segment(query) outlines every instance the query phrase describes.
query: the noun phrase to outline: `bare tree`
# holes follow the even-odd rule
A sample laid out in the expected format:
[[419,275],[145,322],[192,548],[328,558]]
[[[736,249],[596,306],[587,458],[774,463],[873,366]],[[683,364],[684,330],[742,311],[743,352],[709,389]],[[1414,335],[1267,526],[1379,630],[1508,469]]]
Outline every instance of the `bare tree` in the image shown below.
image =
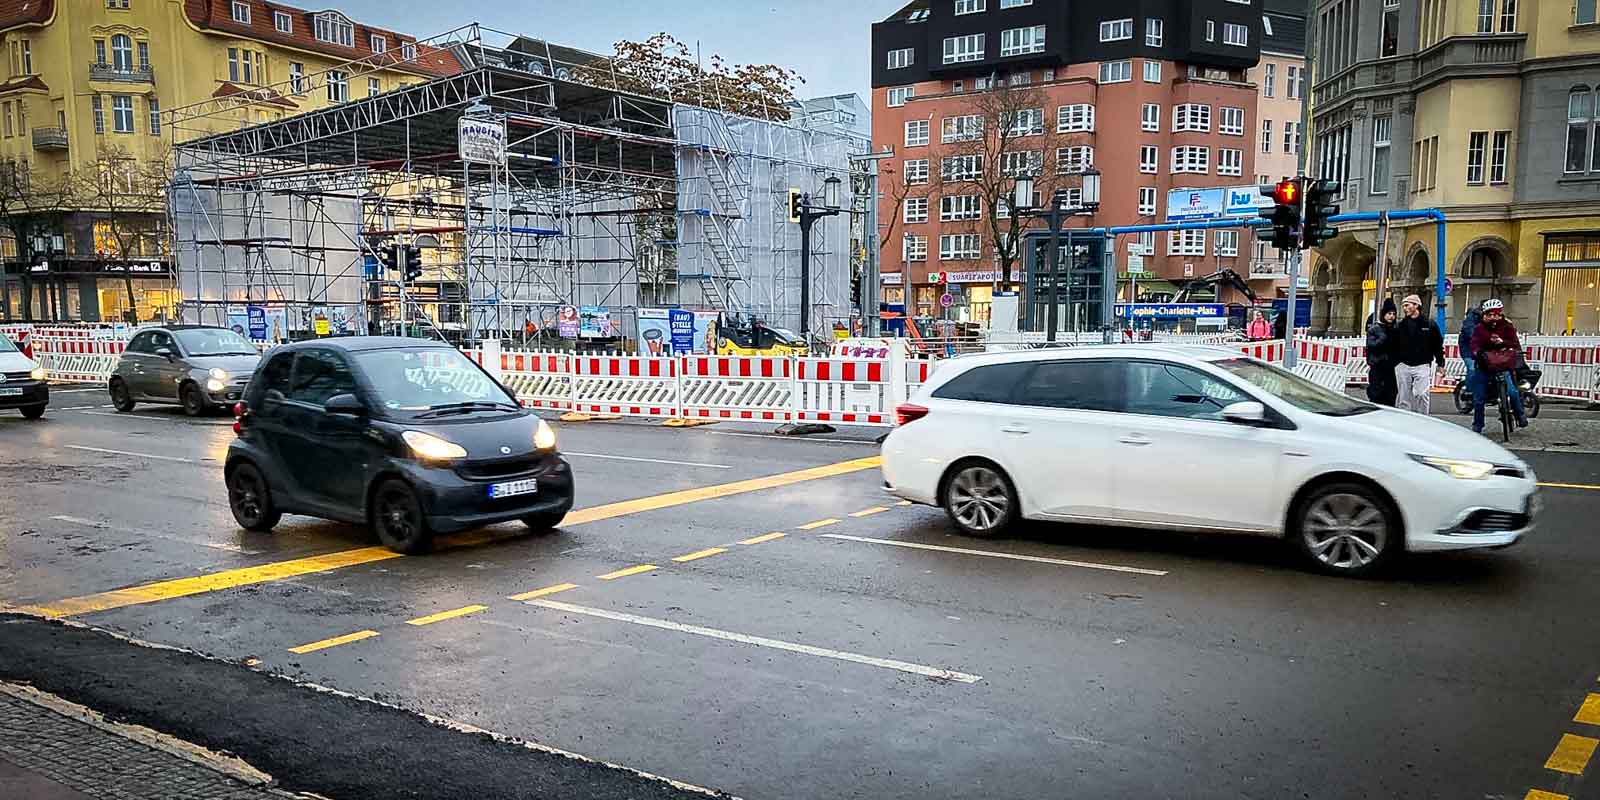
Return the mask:
[[880,249],[888,245],[893,239],[898,226],[902,223],[904,207],[909,199],[930,197],[933,185],[928,173],[908,174],[903,161],[895,162],[885,160],[880,167],[879,190],[890,202],[890,208],[887,213],[880,213],[879,225],[882,233],[878,243]]
[[[62,222],[69,209],[72,190],[71,181],[62,177],[33,175],[26,162],[0,161],[0,228],[14,240],[18,259],[26,265],[34,260],[33,241],[36,236],[50,237],[61,232]],[[27,320],[32,318],[31,290],[28,271],[22,273],[25,292],[23,315]]]
[[[112,147],[100,150],[95,160],[82,165],[69,180],[72,187],[72,202],[78,210],[92,214],[95,220],[95,244],[97,255],[127,261],[140,257],[162,255],[167,251],[166,228],[166,191],[169,178],[169,153],[163,151],[145,159],[134,156],[124,149]],[[129,302],[133,304],[136,297],[131,274],[124,270],[124,280]]]
[[805,81],[796,71],[772,64],[750,65],[730,65],[720,55],[712,54],[704,64],[688,45],[663,32],[641,42],[626,40],[615,42],[613,56],[607,60],[578,67],[573,73],[578,80],[634,93],[688,104],[701,105],[753,117],[789,119],[788,104],[795,101],[795,90]]

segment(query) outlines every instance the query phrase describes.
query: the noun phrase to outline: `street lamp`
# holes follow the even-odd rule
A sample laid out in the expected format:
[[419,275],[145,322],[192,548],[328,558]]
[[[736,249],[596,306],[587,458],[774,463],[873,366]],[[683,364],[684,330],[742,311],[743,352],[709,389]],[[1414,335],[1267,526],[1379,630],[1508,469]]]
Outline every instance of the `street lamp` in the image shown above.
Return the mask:
[[[1064,223],[1069,216],[1097,210],[1100,202],[1100,172],[1091,166],[1082,173],[1082,189],[1079,203],[1075,206],[1067,206],[1065,192],[1057,191],[1046,206],[1038,208],[1032,206],[1034,178],[1030,173],[1017,176],[1013,202],[1021,215],[1044,219],[1051,231],[1047,251],[1047,271],[1049,283],[1047,317],[1047,342],[1055,343],[1058,324],[1058,286],[1060,238]],[[1069,252],[1071,247],[1071,232],[1069,229],[1067,243]],[[1071,265],[1069,261],[1068,276],[1070,281]]]
[[791,216],[798,218],[801,230],[801,278],[800,297],[801,313],[799,334],[809,347],[810,307],[810,246],[812,225],[820,218],[841,214],[840,195],[842,180],[836,176],[830,176],[824,180],[822,205],[814,205],[812,196],[808,193],[797,196]]

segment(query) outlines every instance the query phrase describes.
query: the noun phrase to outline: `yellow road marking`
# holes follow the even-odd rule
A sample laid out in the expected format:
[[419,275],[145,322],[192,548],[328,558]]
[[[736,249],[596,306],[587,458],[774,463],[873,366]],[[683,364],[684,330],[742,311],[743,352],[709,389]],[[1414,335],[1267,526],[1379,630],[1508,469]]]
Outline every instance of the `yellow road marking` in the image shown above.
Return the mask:
[[601,580],[612,580],[654,570],[658,568],[655,564],[643,564],[619,570],[597,576]]
[[1574,718],[1575,722],[1594,725],[1600,725],[1600,694],[1594,693],[1589,693]]
[[867,517],[872,515],[885,512],[889,510],[887,507],[871,507],[873,508],[864,509],[860,511],[850,513],[849,516],[855,518]]
[[[162,581],[60,600],[41,605],[21,607],[17,611],[53,618],[68,617],[213,592],[395,558],[402,556],[383,547],[364,547],[349,550],[190,577]],[[762,477],[641,498],[571,511],[563,521],[563,527],[581,524],[857,472],[881,466],[881,457],[873,456]],[[493,532],[477,532],[449,540],[456,547],[507,537]]]
[[1570,800],[1569,796],[1562,794],[1553,793],[1535,789],[1532,789],[1525,795],[1524,800]]
[[479,612],[488,609],[486,605],[474,604],[409,620],[405,624],[416,626],[422,626]]
[[289,648],[289,652],[297,654],[304,654],[320,650],[379,636],[378,632],[371,630],[363,630],[344,635]]
[[812,530],[839,523],[841,521],[836,518],[829,518],[797,526],[799,530]]
[[674,562],[684,563],[704,558],[726,552],[728,548],[718,547],[713,547],[672,558]]
[[782,532],[773,532],[770,533],[738,541],[737,544],[748,545],[753,545],[775,540],[783,537],[787,535]]
[[515,601],[521,601],[566,591],[574,588],[578,588],[578,585],[573,583],[561,583],[523,593],[509,596],[507,599]]
[[1567,489],[1600,491],[1600,485],[1579,484],[1548,482],[1541,482],[1536,485],[1541,487]]
[[1545,764],[1545,768],[1575,775],[1582,775],[1600,740],[1593,738],[1568,734],[1563,734],[1562,738]]
[[911,501],[903,500],[896,503],[895,505],[901,507],[906,507],[912,505]]

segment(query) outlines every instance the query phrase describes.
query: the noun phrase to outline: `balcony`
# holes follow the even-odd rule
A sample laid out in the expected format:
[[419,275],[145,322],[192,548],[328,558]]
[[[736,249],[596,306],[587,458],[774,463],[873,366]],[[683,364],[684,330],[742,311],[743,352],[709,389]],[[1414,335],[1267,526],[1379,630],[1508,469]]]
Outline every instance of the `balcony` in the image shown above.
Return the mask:
[[37,127],[32,129],[32,146],[38,150],[66,150],[69,144],[68,129],[57,127]]
[[112,64],[91,62],[89,66],[90,81],[96,81],[118,83],[135,83],[154,84],[153,68],[149,66],[129,66],[125,68]]
[[1523,58],[1526,34],[1508,34],[1482,35],[1451,37],[1418,54],[1416,71],[1419,79],[1425,79],[1441,71],[1448,70],[1464,77],[1478,77],[1515,68]]

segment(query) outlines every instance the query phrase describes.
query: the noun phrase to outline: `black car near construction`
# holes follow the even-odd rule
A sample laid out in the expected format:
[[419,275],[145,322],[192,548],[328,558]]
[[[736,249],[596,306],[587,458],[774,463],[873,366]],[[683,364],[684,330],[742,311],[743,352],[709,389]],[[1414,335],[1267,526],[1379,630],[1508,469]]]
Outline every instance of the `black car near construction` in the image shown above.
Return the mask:
[[231,510],[242,528],[269,531],[286,512],[370,525],[385,545],[405,554],[427,551],[435,535],[519,519],[535,530],[556,527],[572,507],[574,486],[570,467],[557,450],[556,434],[549,424],[521,406],[499,382],[456,349],[444,343],[393,337],[353,337],[318,340],[279,347],[270,353],[236,408],[235,438],[225,461],[225,478]]

